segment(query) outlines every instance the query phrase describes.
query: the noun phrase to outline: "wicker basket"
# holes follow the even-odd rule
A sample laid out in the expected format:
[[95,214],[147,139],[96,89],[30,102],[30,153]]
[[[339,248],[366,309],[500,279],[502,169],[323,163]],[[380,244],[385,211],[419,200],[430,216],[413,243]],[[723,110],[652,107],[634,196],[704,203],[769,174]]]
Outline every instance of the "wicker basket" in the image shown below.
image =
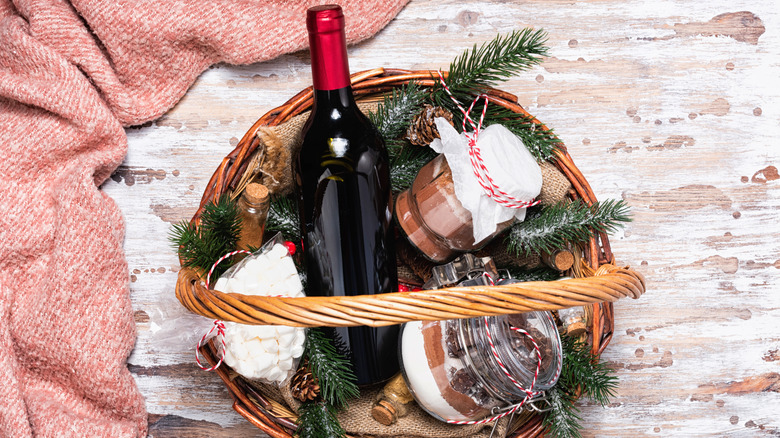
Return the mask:
[[[588,244],[582,255],[586,277],[552,282],[531,282],[500,286],[456,287],[431,291],[394,293],[370,296],[283,298],[226,294],[207,288],[195,270],[186,268],[180,270],[176,287],[176,297],[190,311],[207,317],[247,324],[266,324],[300,326],[351,326],[358,325],[381,326],[416,320],[438,320],[515,313],[536,310],[551,310],[576,306],[589,306],[592,312],[589,342],[594,353],[600,354],[611,340],[614,324],[612,301],[628,296],[638,298],[646,288],[642,275],[627,268],[616,267],[606,234],[600,232]],[[262,116],[243,137],[236,147],[222,162],[209,181],[198,210],[191,221],[197,222],[205,204],[225,193],[232,193],[237,187],[260,144],[256,134],[260,126],[276,126],[309,109],[312,105],[313,91],[308,87],[279,107]],[[234,398],[234,409],[271,437],[288,438],[293,434],[295,415],[284,406],[260,394],[228,368],[222,366],[216,370]],[[380,68],[352,75],[352,86],[357,100],[372,98],[414,80],[421,86],[434,86],[436,71],[412,71]],[[596,199],[588,183],[574,163],[562,144],[554,159],[556,166],[566,175],[573,187],[568,196],[593,203]],[[488,92],[490,102],[526,116],[530,116],[517,102],[517,97],[494,88]],[[533,417],[513,433],[512,437],[533,437],[545,434],[539,415]],[[213,344],[208,344],[200,351],[212,364],[216,362],[216,350]]]

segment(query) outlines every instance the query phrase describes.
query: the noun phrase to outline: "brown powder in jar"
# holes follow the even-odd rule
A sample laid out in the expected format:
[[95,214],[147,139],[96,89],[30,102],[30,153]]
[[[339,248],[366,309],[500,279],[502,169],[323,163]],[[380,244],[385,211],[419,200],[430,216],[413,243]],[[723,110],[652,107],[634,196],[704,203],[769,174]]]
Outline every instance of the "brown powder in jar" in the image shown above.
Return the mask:
[[270,204],[270,193],[267,187],[258,183],[249,183],[238,201],[239,214],[241,219],[241,226],[237,248],[244,250],[249,250],[253,248],[258,248],[262,246],[267,215]]
[[451,370],[447,370],[444,365],[445,359],[445,352],[443,348],[443,336],[441,322],[422,322],[422,334],[424,342],[426,357],[436,384],[442,396],[447,402],[451,406],[465,417],[474,418],[484,415],[486,410],[477,405],[472,398],[456,390],[451,385],[448,375],[454,372]]
[[455,193],[451,170],[444,155],[440,155],[425,166],[431,166],[429,170],[430,176],[426,173],[416,179],[411,191],[425,222],[432,232],[442,237],[449,242],[451,246],[464,250],[469,250],[474,248],[472,221],[471,213],[462,206]]
[[415,246],[429,259],[441,263],[452,259],[457,253],[475,250],[482,247],[498,233],[510,225],[514,219],[499,224],[495,232],[479,242],[474,242],[472,217],[470,212],[463,206],[456,196],[450,168],[444,156],[439,155],[421,168],[410,189],[401,193],[398,197],[395,211],[397,219],[408,239]]

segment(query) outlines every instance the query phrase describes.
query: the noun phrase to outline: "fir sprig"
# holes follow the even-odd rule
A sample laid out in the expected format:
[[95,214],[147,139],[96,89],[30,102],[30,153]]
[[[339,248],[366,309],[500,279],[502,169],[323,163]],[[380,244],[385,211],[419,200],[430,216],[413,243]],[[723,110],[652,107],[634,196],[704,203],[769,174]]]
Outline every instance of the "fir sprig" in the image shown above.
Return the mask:
[[[177,251],[182,262],[181,266],[199,268],[207,272],[217,260],[227,253],[235,249],[239,238],[241,224],[238,206],[229,196],[223,195],[215,202],[211,202],[206,205],[200,219],[200,226],[184,221],[174,225],[169,235],[169,239]],[[229,268],[231,260],[227,260],[216,268],[211,278],[218,278],[223,272]]]
[[299,410],[299,416],[297,421],[298,427],[296,431],[296,436],[300,438],[337,438],[346,436],[346,431],[342,428],[335,415],[334,409],[326,403],[319,401],[312,401],[303,404]]
[[609,404],[609,398],[614,397],[617,386],[617,377],[612,374],[612,370],[593,356],[589,347],[574,337],[565,335],[561,337],[563,345],[564,361],[559,382],[570,391],[580,389],[583,396],[598,403],[603,407]]
[[[547,36],[544,31],[527,28],[504,36],[500,35],[479,47],[475,46],[454,60],[449,67],[449,74],[445,81],[453,96],[466,109],[476,96],[487,88],[495,85],[541,62],[543,57],[547,55],[546,40]],[[542,129],[540,124],[527,116],[519,114],[497,105],[489,105],[483,123],[485,127],[495,124],[501,124],[520,137],[531,153],[539,160],[548,160],[562,143],[552,131]],[[448,109],[453,115],[456,127],[462,127],[463,115],[443,88],[437,85],[431,95],[431,100],[435,105]]]
[[320,383],[320,393],[325,402],[337,409],[345,408],[349,400],[359,396],[359,390],[356,384],[357,380],[347,358],[339,353],[338,342],[330,337],[320,328],[312,328],[307,331],[305,345],[306,357],[308,357],[310,370]]
[[421,168],[436,156],[436,153],[428,147],[420,147],[407,143],[391,160],[390,177],[392,190],[395,192],[400,192],[410,188],[413,182]]
[[578,409],[574,403],[575,399],[572,395],[561,389],[560,385],[557,385],[545,392],[550,409],[544,417],[543,423],[549,431],[551,436],[558,438],[581,438],[581,419]]
[[541,62],[543,57],[547,55],[546,39],[548,35],[542,30],[534,30],[529,27],[504,36],[499,35],[489,42],[465,52],[451,63],[449,67],[449,74],[446,82],[453,92],[473,92],[492,86],[511,77],[517,73],[525,70]]
[[563,365],[558,383],[546,393],[551,410],[545,415],[544,424],[549,428],[551,435],[557,438],[580,438],[580,421],[579,410],[574,402],[578,393],[589,400],[597,402],[602,406],[609,404],[609,398],[613,397],[617,384],[617,377],[613,375],[613,371],[593,355],[589,347],[584,343],[573,337],[566,335],[561,336],[563,352]]
[[290,197],[280,196],[272,198],[266,223],[266,232],[281,232],[285,239],[297,242],[301,239],[300,233],[299,216],[296,203]]
[[401,136],[418,113],[423,103],[428,96],[428,92],[422,89],[417,83],[412,81],[384,96],[383,100],[378,106],[376,112],[369,112],[368,117],[375,126],[385,141],[391,160],[400,152],[405,143],[401,138]]
[[616,201],[612,200],[603,201],[589,206],[580,199],[571,203],[565,202],[535,210],[529,211],[528,215],[524,221],[513,225],[506,238],[508,249],[519,255],[527,255],[533,252],[549,252],[556,248],[564,246],[567,242],[576,243],[587,241],[595,232],[614,232],[626,222],[630,221],[628,206],[621,200]]

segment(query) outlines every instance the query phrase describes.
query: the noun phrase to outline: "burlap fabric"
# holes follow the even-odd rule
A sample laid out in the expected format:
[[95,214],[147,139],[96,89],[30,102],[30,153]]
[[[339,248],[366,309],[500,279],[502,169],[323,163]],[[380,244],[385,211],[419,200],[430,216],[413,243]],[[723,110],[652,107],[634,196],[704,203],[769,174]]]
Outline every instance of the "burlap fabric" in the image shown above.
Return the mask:
[[[361,388],[361,396],[357,399],[350,401],[348,409],[339,413],[338,418],[342,426],[351,436],[370,437],[415,438],[460,438],[465,437],[488,438],[495,423],[490,423],[482,425],[450,425],[434,418],[415,405],[410,408],[407,415],[398,419],[396,423],[386,426],[373,419],[370,412],[378,394],[381,390],[381,386]],[[280,389],[265,388],[265,393],[282,399],[290,408],[297,412],[301,403],[292,396],[288,386]],[[501,420],[496,424],[494,437],[502,437],[506,435],[509,417]]]
[[544,205],[549,206],[560,202],[565,199],[569,191],[572,187],[570,182],[567,177],[556,168],[555,165],[547,161],[541,161],[540,165],[543,181],[541,191],[537,199]]

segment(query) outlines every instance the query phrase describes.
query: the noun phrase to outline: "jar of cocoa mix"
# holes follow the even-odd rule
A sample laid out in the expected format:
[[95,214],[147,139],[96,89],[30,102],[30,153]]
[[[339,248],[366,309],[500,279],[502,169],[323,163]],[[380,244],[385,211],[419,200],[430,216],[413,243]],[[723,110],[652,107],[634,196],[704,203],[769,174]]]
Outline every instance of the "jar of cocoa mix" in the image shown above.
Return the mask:
[[528,313],[443,321],[419,321],[407,323],[402,328],[400,346],[403,375],[414,398],[423,409],[440,420],[454,423],[481,420],[525,400],[534,398],[557,383],[562,363],[562,347],[557,329],[550,312],[535,311]]
[[510,220],[500,223],[492,234],[478,242],[474,241],[474,233],[471,213],[461,203],[456,196],[452,173],[445,157],[441,154],[422,167],[410,188],[399,195],[396,201],[395,211],[398,222],[410,242],[428,258],[439,263],[448,261],[459,253],[473,251],[483,247],[494,237],[512,224],[515,220]]

